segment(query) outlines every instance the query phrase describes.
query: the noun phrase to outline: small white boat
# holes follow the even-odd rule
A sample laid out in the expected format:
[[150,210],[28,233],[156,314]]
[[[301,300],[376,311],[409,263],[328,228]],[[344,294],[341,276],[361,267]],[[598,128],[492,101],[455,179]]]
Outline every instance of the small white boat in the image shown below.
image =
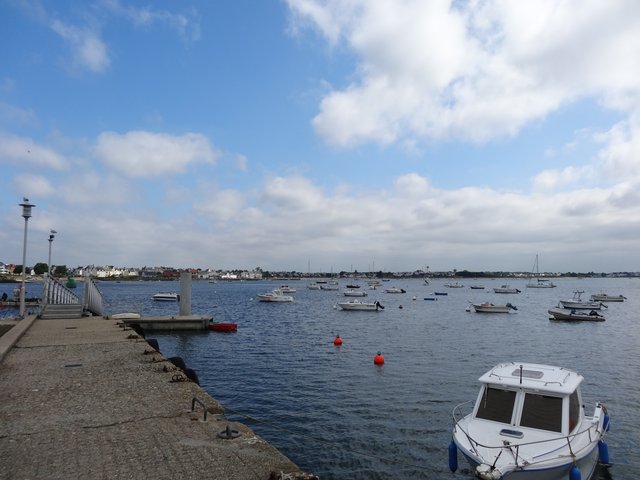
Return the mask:
[[173,292],[165,292],[163,293],[157,293],[153,295],[153,299],[157,301],[179,301],[181,296],[177,293]]
[[453,411],[453,439],[449,447],[449,465],[452,472],[457,469],[458,450],[469,462],[476,477],[485,480],[513,479],[560,480],[591,478],[599,459],[604,465],[609,463],[607,444],[603,440],[609,425],[609,417],[605,406],[598,401],[591,416],[586,415],[580,386],[584,378],[576,372],[565,368],[538,364],[513,362],[498,365],[480,377],[480,391],[470,413],[464,415],[462,410],[469,410],[470,401],[456,406]]
[[322,287],[318,284],[316,283],[312,283],[307,285],[307,289],[312,290],[320,290],[321,288]]
[[622,302],[627,298],[622,295],[609,295],[605,293],[598,293],[600,294],[595,294],[591,295],[590,300],[596,302]]
[[366,291],[362,290],[355,290],[351,289],[349,290],[345,290],[343,293],[344,296],[351,297],[365,297],[368,295]]
[[572,299],[566,300],[560,300],[560,306],[567,309],[576,309],[595,310],[599,310],[604,305],[600,302],[592,301],[583,301],[581,298],[581,294],[585,292],[576,290]]
[[334,291],[335,291],[339,290],[339,286],[335,284],[324,284],[320,285],[321,290]]
[[550,320],[577,321],[605,321],[605,317],[595,310],[582,310],[559,308],[556,308],[548,310]]
[[293,302],[294,297],[290,295],[286,295],[279,289],[275,289],[270,292],[262,294],[257,295],[258,300],[262,302]]
[[472,304],[472,305],[477,313],[508,313],[512,310],[517,310],[517,307],[513,306],[510,302],[505,305],[497,305],[487,302],[477,304]]
[[337,304],[342,310],[353,311],[377,311],[385,308],[378,301],[372,302],[362,302],[358,300],[351,300],[347,302],[338,302]]
[[502,285],[499,287],[493,287],[494,293],[507,294],[514,294],[521,293],[519,289],[511,287],[511,286],[504,284],[506,285]]
[[281,285],[279,288],[280,291],[284,293],[295,293],[296,291],[296,289],[287,285]]
[[448,288],[462,288],[465,286],[456,281],[454,282],[450,282],[445,284],[444,286]]
[[406,293],[406,290],[396,287],[391,287],[384,290],[386,291],[384,292],[389,293],[398,294],[402,293]]

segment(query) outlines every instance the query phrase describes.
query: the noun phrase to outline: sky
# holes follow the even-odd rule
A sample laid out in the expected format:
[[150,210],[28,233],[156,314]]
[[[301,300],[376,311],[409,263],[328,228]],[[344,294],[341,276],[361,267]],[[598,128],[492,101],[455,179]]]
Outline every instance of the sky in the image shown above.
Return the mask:
[[530,271],[538,254],[541,272],[640,271],[640,5],[636,0],[454,0],[236,0],[230,1],[0,0],[0,262],[22,264],[24,225],[20,204],[25,196],[36,206],[28,223],[27,265],[48,261],[49,231],[57,232],[51,248],[53,265],[171,266],[178,268],[251,269],[306,272],[447,270]]

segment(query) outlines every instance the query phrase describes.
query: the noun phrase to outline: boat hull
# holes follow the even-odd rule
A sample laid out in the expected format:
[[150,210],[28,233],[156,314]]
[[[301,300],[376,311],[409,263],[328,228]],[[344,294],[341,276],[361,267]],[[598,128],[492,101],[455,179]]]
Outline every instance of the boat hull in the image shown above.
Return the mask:
[[[575,463],[569,462],[560,465],[538,468],[525,468],[521,470],[513,471],[506,474],[502,478],[510,480],[570,480],[570,472]],[[582,480],[590,480],[594,473],[599,460],[597,442],[586,455],[576,459],[575,465],[580,469]],[[454,441],[459,451],[463,453],[473,472],[480,464],[478,459],[464,449],[457,441],[454,436]]]
[[588,314],[586,310],[577,311],[569,309],[551,309],[547,311],[549,312],[550,318],[554,320],[573,321],[605,321],[605,317],[601,315],[594,311],[590,311]]
[[233,323],[212,323],[210,324],[209,325],[209,329],[213,331],[222,332],[233,332],[237,331],[237,324]]
[[477,304],[473,304],[474,309],[478,313],[509,313],[511,309],[511,306],[501,305],[497,305],[489,304],[491,305]]
[[338,302],[337,304],[342,310],[349,311],[377,311],[383,307],[377,302],[373,303],[369,303],[354,301],[348,302]]

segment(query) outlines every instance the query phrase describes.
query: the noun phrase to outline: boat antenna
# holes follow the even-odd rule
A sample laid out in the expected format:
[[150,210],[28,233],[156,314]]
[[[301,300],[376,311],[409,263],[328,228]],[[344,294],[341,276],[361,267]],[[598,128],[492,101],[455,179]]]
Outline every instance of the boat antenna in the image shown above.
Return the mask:
[[522,384],[523,367],[523,365],[520,365],[519,370],[520,368],[520,384]]

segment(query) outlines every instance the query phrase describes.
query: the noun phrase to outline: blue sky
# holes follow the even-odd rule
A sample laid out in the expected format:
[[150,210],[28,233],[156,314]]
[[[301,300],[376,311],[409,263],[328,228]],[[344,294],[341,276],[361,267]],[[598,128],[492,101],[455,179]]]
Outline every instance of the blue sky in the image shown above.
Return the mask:
[[37,205],[29,222],[28,264],[47,260],[49,229],[58,231],[53,247],[53,264],[235,268],[305,271],[451,269],[529,271],[537,253],[546,271],[640,271],[640,4],[634,1],[556,1],[482,2],[333,0],[133,2],[123,0],[67,1],[2,0],[0,6],[0,262],[21,264],[23,223],[19,205],[24,195]]

